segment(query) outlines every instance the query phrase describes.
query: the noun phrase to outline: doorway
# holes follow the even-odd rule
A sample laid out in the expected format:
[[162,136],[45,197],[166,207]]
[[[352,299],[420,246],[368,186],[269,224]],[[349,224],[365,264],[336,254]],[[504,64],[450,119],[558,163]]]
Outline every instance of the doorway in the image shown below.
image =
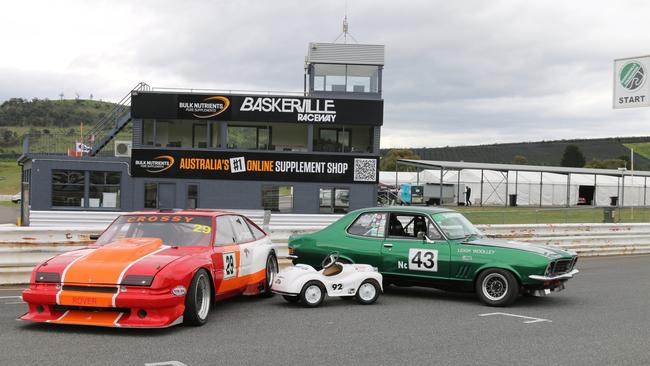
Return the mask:
[[578,201],[577,204],[580,205],[592,205],[593,203],[594,196],[595,192],[595,186],[591,186],[581,185],[579,187],[578,197]]

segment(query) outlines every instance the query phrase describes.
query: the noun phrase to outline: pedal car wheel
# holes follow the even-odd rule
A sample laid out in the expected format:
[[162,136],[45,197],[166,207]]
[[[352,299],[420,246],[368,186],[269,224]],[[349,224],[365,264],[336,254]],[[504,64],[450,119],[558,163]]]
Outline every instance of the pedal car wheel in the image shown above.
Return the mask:
[[309,307],[315,307],[319,306],[322,302],[325,296],[325,289],[323,285],[318,281],[308,281],[303,287],[299,296],[299,299],[302,305]]
[[360,304],[367,305],[371,304],[375,302],[379,296],[381,289],[379,285],[374,279],[369,279],[362,282],[355,296],[356,299]]
[[185,300],[184,323],[196,326],[200,326],[206,323],[212,302],[212,293],[210,283],[210,278],[208,274],[204,269],[200,269],[194,276],[190,284],[188,292]]
[[272,253],[270,253],[267,258],[266,265],[266,277],[263,291],[260,295],[263,297],[271,297],[275,294],[271,290],[271,288],[278,272],[278,264],[276,256]]
[[295,303],[299,301],[299,296],[282,295],[284,299],[285,300],[290,303]]

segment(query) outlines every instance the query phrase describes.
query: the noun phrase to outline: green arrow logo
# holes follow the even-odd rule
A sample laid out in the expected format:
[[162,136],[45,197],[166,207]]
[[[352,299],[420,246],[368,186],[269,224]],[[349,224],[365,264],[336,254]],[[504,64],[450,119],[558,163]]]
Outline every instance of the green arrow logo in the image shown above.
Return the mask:
[[621,69],[619,75],[619,81],[622,87],[631,92],[635,91],[642,87],[645,81],[647,74],[645,69],[643,65],[639,62],[635,61],[631,61],[624,65]]

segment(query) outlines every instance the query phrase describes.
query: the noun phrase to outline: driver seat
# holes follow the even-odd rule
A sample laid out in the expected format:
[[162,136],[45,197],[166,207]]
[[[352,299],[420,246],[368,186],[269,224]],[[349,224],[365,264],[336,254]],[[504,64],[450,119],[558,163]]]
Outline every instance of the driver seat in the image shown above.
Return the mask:
[[325,276],[333,276],[338,274],[342,272],[343,268],[343,266],[342,265],[338,263],[334,263],[333,265],[323,270],[322,274]]

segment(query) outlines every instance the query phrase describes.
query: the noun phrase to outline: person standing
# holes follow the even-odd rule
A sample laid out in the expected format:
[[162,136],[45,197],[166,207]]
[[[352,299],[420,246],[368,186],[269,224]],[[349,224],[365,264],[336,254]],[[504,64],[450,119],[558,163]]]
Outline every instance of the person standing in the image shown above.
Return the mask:
[[467,206],[471,206],[471,188],[468,186],[467,185],[465,192],[465,203]]

